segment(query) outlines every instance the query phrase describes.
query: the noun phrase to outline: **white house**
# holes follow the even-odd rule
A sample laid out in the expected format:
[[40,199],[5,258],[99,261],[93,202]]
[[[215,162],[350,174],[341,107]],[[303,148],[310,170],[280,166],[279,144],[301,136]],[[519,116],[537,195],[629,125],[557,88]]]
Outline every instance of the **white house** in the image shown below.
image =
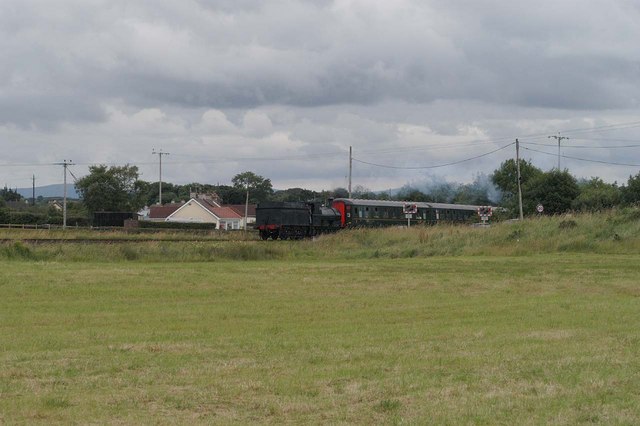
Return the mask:
[[166,217],[165,222],[202,223],[216,223],[216,228],[229,230],[242,229],[243,217],[231,208],[223,206],[218,206],[210,204],[206,201],[192,198]]

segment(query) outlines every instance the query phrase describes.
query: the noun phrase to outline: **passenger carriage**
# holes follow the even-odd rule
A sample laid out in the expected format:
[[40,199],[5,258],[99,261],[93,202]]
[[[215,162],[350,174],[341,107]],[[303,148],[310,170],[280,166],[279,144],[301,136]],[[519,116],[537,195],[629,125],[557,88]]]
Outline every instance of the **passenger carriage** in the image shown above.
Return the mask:
[[407,225],[407,218],[405,213],[405,205],[410,204],[417,206],[417,211],[411,215],[410,221],[415,224],[434,224],[440,222],[467,222],[476,215],[479,206],[455,204],[424,202],[411,202],[338,198],[333,201],[332,206],[340,212],[342,227],[369,227],[403,225]]

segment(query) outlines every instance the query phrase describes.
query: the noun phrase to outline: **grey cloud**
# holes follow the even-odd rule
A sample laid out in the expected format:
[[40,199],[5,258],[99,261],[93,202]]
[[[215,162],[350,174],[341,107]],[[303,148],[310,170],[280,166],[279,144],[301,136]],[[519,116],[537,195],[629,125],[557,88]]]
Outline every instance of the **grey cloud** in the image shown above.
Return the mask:
[[100,105],[77,96],[62,94],[41,94],[35,95],[14,97],[12,96],[0,95],[0,124],[12,124],[22,128],[54,129],[61,122],[83,122],[101,121],[105,119],[106,115]]
[[[71,90],[78,85],[88,90],[75,94],[94,104],[115,97],[137,105],[173,104],[188,107],[245,108],[274,104],[312,107],[339,104],[368,104],[395,99],[425,104],[440,99],[464,99],[530,106],[576,109],[621,108],[638,106],[638,56],[628,50],[614,52],[571,50],[583,44],[575,38],[586,37],[598,42],[601,30],[620,24],[622,37],[637,36],[638,11],[616,4],[628,14],[610,13],[606,22],[596,16],[603,8],[582,8],[578,19],[563,20],[554,13],[571,11],[577,4],[566,7],[544,4],[524,13],[502,2],[458,7],[440,2],[407,2],[394,7],[355,1],[347,7],[339,3],[291,2],[264,3],[260,2],[115,2],[108,6],[97,1],[82,5],[61,2],[50,17],[28,2],[4,2],[3,11],[7,14],[3,46],[9,57],[23,57],[2,67],[3,75],[27,75],[37,96],[51,86]],[[610,31],[605,35],[609,43],[627,43]],[[9,89],[15,84],[6,76],[2,86]]]
[[[148,156],[146,145],[160,139],[167,147],[197,151],[184,141],[213,141],[206,148],[219,151],[223,135],[241,135],[251,139],[257,154],[278,152],[278,143],[267,139],[271,133],[287,134],[299,153],[319,153],[352,145],[360,151],[420,142],[407,140],[398,129],[409,124],[425,129],[424,143],[476,137],[465,129],[476,127],[483,138],[496,138],[590,126],[589,117],[607,116],[612,121],[632,121],[637,115],[640,93],[640,51],[636,47],[640,34],[640,8],[631,0],[509,2],[489,0],[475,2],[359,0],[337,1],[164,0],[60,1],[6,0],[0,3],[0,123],[24,129],[56,129],[60,132],[104,132],[99,138],[107,157],[139,144],[139,153]],[[183,127],[141,122],[120,132],[109,114],[113,107],[133,116],[139,109],[158,109]],[[264,166],[264,170],[283,179],[302,175],[333,176],[344,174],[344,158],[326,160],[327,170],[313,170],[307,165],[288,168]],[[441,172],[468,176],[469,169],[488,171],[505,156],[480,160],[471,167],[457,167]],[[385,176],[402,179],[412,174],[360,168],[363,177]],[[80,145],[73,135],[60,133],[58,146],[77,150]],[[198,127],[203,113],[210,109],[222,111],[218,117],[213,113],[209,126]],[[272,125],[265,119],[243,121],[249,109],[266,114]],[[538,156],[541,165],[553,164],[554,160]],[[449,159],[468,154],[449,151]],[[417,158],[392,158],[396,161],[413,161]]]

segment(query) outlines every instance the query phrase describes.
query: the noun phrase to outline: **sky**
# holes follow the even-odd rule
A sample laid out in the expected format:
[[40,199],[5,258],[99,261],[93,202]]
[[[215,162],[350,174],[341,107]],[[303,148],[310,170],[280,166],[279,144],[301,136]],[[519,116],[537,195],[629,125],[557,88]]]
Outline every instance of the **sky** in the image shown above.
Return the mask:
[[275,188],[303,187],[317,190],[348,186],[349,146],[353,148],[352,184],[375,190],[445,181],[465,183],[496,169],[504,160],[515,157],[515,137],[522,142],[521,156],[546,171],[557,166],[557,141],[547,136],[563,136],[561,166],[580,178],[596,176],[621,183],[640,171],[640,2],[633,0],[450,1],[446,0],[304,0],[296,1],[218,0],[2,0],[0,10],[0,185],[29,188],[33,174],[38,186],[63,182],[63,168],[54,164],[71,159],[73,176],[83,177],[91,164],[138,165],[143,180],[158,181],[158,149],[169,154],[163,157],[163,181],[184,184],[192,182],[230,184],[233,175],[249,170],[271,179]]

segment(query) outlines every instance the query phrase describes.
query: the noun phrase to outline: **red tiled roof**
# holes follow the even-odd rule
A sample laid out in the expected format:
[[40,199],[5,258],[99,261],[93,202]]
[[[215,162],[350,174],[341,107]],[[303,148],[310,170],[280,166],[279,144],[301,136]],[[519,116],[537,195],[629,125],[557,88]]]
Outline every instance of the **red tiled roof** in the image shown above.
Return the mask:
[[240,215],[235,211],[227,206],[223,206],[225,207],[208,207],[210,211],[214,213],[218,218],[225,219],[238,219],[244,217]]
[[177,203],[173,204],[166,204],[161,206],[159,205],[154,205],[150,207],[149,218],[152,219],[162,219],[166,218],[173,213],[182,206],[185,205],[182,203]]
[[[232,209],[242,217],[244,217],[245,208],[245,204],[237,204],[235,205],[225,205],[222,207],[227,207]],[[248,207],[248,216],[256,216],[256,205],[254,204],[249,204]]]
[[214,207],[218,207],[215,203],[209,200],[200,198],[195,198],[196,201],[205,207],[209,208]]

